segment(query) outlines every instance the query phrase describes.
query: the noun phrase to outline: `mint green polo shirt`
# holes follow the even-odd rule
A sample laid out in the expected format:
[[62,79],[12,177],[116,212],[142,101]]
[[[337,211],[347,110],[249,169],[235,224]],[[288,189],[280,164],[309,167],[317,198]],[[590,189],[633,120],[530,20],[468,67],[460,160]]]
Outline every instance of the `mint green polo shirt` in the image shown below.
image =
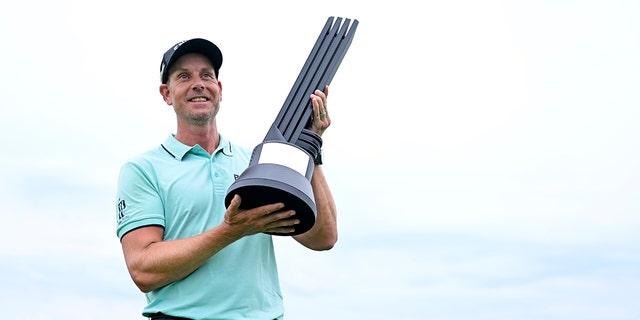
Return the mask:
[[[229,186],[248,166],[252,151],[230,142],[221,135],[219,146],[211,156],[200,145],[188,146],[176,140],[172,134],[163,144],[127,161],[121,168],[117,191],[117,235],[120,239],[129,231],[146,226],[155,225],[164,227],[164,240],[187,238],[217,226],[223,221],[225,209],[224,200]],[[222,249],[198,269],[187,277],[146,294],[148,304],[143,311],[144,315],[160,312],[174,316],[196,319],[268,319],[281,318],[283,314],[283,303],[271,235],[261,233],[243,238]]]

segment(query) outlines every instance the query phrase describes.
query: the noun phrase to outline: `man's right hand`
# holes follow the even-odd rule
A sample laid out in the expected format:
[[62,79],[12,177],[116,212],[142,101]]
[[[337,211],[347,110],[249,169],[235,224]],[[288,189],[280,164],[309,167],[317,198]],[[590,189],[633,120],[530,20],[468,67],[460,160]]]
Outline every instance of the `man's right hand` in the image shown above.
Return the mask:
[[225,218],[223,223],[225,223],[234,230],[240,233],[241,236],[245,236],[260,233],[293,233],[295,230],[294,226],[301,222],[297,219],[292,218],[295,214],[294,210],[279,211],[284,207],[284,203],[276,203],[245,210],[240,208],[241,198],[237,193],[232,199],[225,213]]

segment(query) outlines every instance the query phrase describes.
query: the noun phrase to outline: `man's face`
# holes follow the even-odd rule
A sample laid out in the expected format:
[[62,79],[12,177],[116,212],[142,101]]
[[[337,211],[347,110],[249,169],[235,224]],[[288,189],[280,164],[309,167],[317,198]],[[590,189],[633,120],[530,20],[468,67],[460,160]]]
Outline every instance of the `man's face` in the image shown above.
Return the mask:
[[215,76],[215,72],[210,61],[203,55],[195,53],[189,53],[182,56],[172,65],[168,79],[168,83],[160,85],[160,91],[166,103],[173,106],[179,122],[185,122],[189,124],[200,125],[205,125],[212,122],[218,112],[221,99],[221,84],[217,80]]

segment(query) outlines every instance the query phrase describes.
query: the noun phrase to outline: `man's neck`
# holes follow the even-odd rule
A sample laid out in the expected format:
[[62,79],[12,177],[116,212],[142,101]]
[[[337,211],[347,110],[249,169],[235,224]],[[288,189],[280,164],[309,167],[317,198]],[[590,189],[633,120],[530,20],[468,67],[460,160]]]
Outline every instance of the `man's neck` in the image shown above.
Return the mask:
[[206,126],[190,126],[187,128],[178,128],[175,138],[182,143],[186,145],[193,146],[197,144],[206,150],[209,154],[213,154],[220,142],[220,138],[215,122]]

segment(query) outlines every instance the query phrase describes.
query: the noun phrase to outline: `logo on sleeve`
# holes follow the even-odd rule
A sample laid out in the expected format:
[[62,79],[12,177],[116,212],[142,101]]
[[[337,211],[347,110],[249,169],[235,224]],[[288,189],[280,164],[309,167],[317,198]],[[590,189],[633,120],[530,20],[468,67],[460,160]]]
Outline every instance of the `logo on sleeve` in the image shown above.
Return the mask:
[[120,199],[118,203],[117,204],[117,209],[118,215],[117,219],[118,221],[122,219],[125,215],[124,211],[126,207],[126,204],[124,199]]

